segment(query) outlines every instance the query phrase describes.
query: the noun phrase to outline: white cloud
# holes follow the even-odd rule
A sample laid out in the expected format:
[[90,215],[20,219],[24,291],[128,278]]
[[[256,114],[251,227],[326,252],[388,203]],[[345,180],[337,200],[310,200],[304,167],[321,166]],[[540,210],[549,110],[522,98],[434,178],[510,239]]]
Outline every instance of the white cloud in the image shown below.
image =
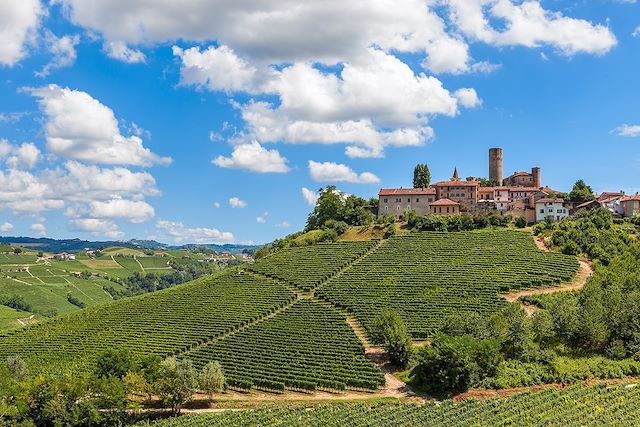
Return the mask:
[[213,207],[217,209],[221,207],[221,204],[218,202],[213,202]]
[[104,201],[92,201],[86,205],[74,207],[67,210],[67,215],[73,217],[85,217],[99,219],[109,219],[122,218],[136,224],[147,221],[155,216],[155,211],[153,207],[145,201],[137,200],[128,200],[117,198]]
[[184,50],[174,45],[173,54],[181,59],[181,71],[180,84],[206,88],[213,91],[255,91],[253,87],[256,76],[256,69],[248,64],[245,60],[239,58],[231,48],[224,45],[219,47],[210,47],[202,52],[196,47]]
[[305,187],[303,187],[301,191],[302,191],[302,196],[306,203],[310,206],[315,206],[319,197],[319,195],[315,192]]
[[[554,12],[544,9],[538,0],[528,0],[516,3],[510,0],[445,0],[449,7],[451,21],[455,23],[459,30],[469,38],[498,46],[515,46],[538,47],[544,45],[550,45],[557,49],[561,54],[570,56],[578,53],[603,54],[607,52],[617,44],[615,36],[606,26],[592,23],[588,21],[565,16],[558,12]],[[502,20],[504,30],[500,31],[491,26],[490,20]]]
[[64,158],[85,161],[91,163],[116,164],[125,164],[141,166],[149,166],[153,164],[170,164],[171,158],[159,157],[144,146],[142,140],[136,135],[122,136],[113,111],[85,92],[63,88],[53,84],[43,87],[29,90],[33,95],[39,98],[39,104],[48,119],[45,126],[47,141],[47,148],[52,152]]
[[264,148],[256,141],[239,144],[233,147],[233,151],[230,157],[219,156],[211,162],[222,168],[229,168],[240,169],[262,173],[284,173],[289,171],[286,158],[282,157],[278,151],[274,149],[270,150]]
[[631,125],[625,124],[616,128],[611,132],[613,132],[619,136],[628,137],[636,137],[640,136],[640,125]]
[[263,214],[257,217],[256,218],[256,222],[260,224],[262,224],[266,223],[267,219],[267,217],[269,214],[268,212],[264,212]]
[[242,200],[239,198],[234,196],[229,199],[229,205],[233,208],[244,208],[248,206],[248,204],[246,201]]
[[275,227],[280,228],[290,228],[291,226],[292,225],[285,221],[282,222],[277,224],[276,223]]
[[30,228],[38,237],[46,236],[47,232],[45,225],[41,223],[33,223]]
[[0,65],[13,66],[27,55],[26,46],[33,43],[36,37],[36,32],[41,18],[46,12],[39,0],[2,0],[0,3]]
[[482,104],[482,100],[478,96],[475,90],[470,88],[462,88],[454,92],[454,96],[457,98],[461,105],[467,108],[473,108],[478,106]]
[[13,169],[24,168],[32,168],[39,161],[41,154],[39,149],[32,143],[23,143],[18,146],[11,145],[5,140],[0,140],[0,161],[4,160],[9,168]]
[[124,237],[124,233],[119,230],[117,225],[113,221],[91,218],[85,218],[81,219],[76,219],[68,221],[71,230],[91,233],[95,235],[102,235],[111,238],[120,238]]
[[0,225],[0,232],[10,232],[14,228],[13,224],[12,224],[8,222],[4,222],[4,223]]
[[75,47],[80,41],[80,37],[77,35],[68,35],[60,37],[55,36],[52,32],[47,30],[45,34],[45,43],[49,52],[53,54],[52,60],[40,71],[35,73],[38,77],[47,77],[52,70],[66,67],[71,65],[75,62],[77,55]]
[[369,172],[358,174],[349,167],[343,164],[328,162],[321,163],[310,160],[308,164],[311,177],[315,182],[346,182],[360,184],[372,184],[380,182],[380,179],[375,175]]
[[191,228],[186,227],[180,222],[162,220],[156,221],[156,229],[170,237],[173,242],[178,243],[231,243],[235,240],[234,235],[230,232],[224,232],[214,228],[207,228],[203,227]]
[[126,63],[146,63],[146,57],[143,52],[137,49],[133,49],[127,46],[124,42],[118,41],[106,41],[103,45],[103,49],[106,54],[110,57]]
[[632,34],[632,36],[636,37],[640,37],[640,26],[637,26],[634,30]]

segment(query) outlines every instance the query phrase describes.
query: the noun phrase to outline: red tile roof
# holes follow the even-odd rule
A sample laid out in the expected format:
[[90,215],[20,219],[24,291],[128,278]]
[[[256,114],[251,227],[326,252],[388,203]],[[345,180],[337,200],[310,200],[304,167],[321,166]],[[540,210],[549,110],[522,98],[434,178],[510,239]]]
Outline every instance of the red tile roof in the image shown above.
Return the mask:
[[447,198],[443,198],[431,203],[431,206],[459,206],[459,203],[458,203]]
[[561,198],[541,198],[543,199],[539,199],[536,203],[564,203],[564,200]]
[[441,181],[434,184],[433,185],[433,186],[440,187],[450,187],[471,186],[479,186],[479,182],[477,181],[465,181],[462,180],[458,181]]
[[635,194],[637,195],[626,196],[621,199],[622,202],[633,201],[640,201],[640,194]]
[[435,195],[436,193],[435,188],[428,187],[430,188],[411,188],[389,189],[381,189],[379,192],[379,196],[383,196],[406,195]]
[[521,171],[523,172],[516,172],[507,178],[507,179],[513,177],[522,176],[526,176],[533,175],[529,172],[525,172]]

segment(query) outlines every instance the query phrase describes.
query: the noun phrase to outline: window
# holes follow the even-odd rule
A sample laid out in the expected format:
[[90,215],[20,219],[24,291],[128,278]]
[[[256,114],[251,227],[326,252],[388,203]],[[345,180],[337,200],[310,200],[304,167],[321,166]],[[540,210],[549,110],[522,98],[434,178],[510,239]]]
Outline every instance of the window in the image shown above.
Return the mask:
[[388,206],[385,206],[384,208],[385,212],[388,212]]
[[384,203],[387,203],[388,201],[387,197],[386,199],[385,197],[383,200]]
[[397,207],[397,211],[400,211],[400,207],[399,204]]
[[429,203],[433,202],[433,198],[429,197],[431,198],[428,198],[428,202],[431,202]]
[[548,211],[549,213],[553,213],[553,208],[549,208]]
[[544,209],[540,209],[540,213],[543,214],[544,214]]
[[447,213],[449,213],[449,207],[447,207],[446,210]]
[[416,198],[416,203],[420,202],[419,201],[419,198]]
[[409,199],[408,197],[407,202],[410,203],[411,201],[410,197]]
[[401,201],[401,199],[400,198],[396,198],[396,203],[400,203]]

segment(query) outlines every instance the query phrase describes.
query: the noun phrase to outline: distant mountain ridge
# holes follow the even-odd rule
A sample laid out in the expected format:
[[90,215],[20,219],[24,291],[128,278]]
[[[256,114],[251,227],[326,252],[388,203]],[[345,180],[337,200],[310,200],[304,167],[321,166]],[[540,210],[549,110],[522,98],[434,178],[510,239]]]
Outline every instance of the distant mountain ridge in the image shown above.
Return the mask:
[[221,244],[198,244],[170,245],[158,242],[154,240],[146,240],[132,239],[124,241],[91,241],[79,239],[67,239],[37,238],[22,236],[15,237],[7,236],[0,236],[0,243],[7,244],[12,244],[49,252],[78,252],[87,248],[93,250],[106,247],[115,246],[119,246],[138,249],[159,250],[166,250],[199,247],[205,247],[220,252],[240,253],[245,249],[251,252],[259,247],[259,245]]

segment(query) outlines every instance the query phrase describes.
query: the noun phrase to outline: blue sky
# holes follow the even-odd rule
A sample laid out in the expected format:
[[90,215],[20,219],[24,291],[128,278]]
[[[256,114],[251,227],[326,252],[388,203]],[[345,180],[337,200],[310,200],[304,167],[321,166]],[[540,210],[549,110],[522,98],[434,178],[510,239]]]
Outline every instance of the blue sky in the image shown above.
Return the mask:
[[153,238],[166,242],[266,242],[304,227],[313,191],[330,183],[351,194],[372,198],[380,187],[410,186],[414,163],[427,162],[435,180],[449,178],[455,165],[463,176],[487,176],[487,148],[500,145],[505,151],[505,173],[542,166],[543,185],[567,191],[576,179],[583,178],[597,191],[611,190],[640,191],[640,3],[628,0],[595,2],[480,0],[403,0],[296,2],[285,0],[257,2],[219,1],[158,2],[150,9],[143,0],[57,0],[7,0],[0,9],[0,234],[99,239]]

